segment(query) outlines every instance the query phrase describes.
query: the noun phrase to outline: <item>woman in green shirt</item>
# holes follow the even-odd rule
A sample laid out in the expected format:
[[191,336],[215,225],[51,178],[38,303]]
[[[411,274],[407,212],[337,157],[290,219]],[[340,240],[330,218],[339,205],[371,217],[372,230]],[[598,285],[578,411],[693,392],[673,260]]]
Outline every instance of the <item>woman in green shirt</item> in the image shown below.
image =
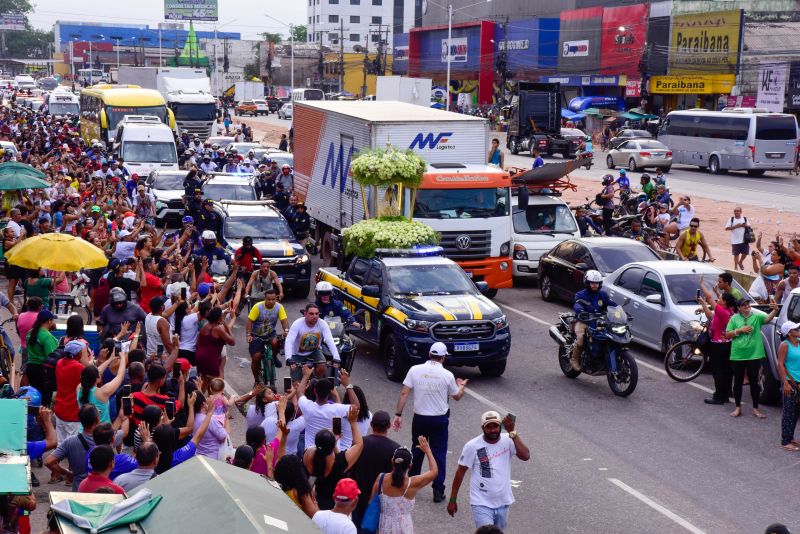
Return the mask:
[[45,308],[49,308],[50,304],[49,300],[51,291],[54,287],[54,280],[46,276],[43,269],[35,269],[29,271],[29,276],[25,283],[27,297],[35,296],[41,298]]
[[752,401],[752,415],[760,419],[767,418],[758,408],[760,392],[758,380],[759,373],[765,354],[761,332],[761,326],[769,322],[777,315],[779,308],[775,302],[770,303],[771,310],[769,314],[751,308],[751,301],[744,298],[738,301],[738,312],[731,317],[726,329],[726,338],[732,339],[730,357],[734,380],[733,392],[736,406],[734,410],[730,415],[735,418],[741,415],[741,401],[744,377],[746,372],[748,376]]
[[26,343],[28,359],[26,370],[29,384],[37,389],[42,393],[43,401],[43,406],[49,406],[53,391],[53,385],[46,379],[44,363],[48,355],[52,353],[58,346],[58,340],[51,332],[56,329],[55,316],[49,311],[45,309],[39,312],[33,325],[26,336]]

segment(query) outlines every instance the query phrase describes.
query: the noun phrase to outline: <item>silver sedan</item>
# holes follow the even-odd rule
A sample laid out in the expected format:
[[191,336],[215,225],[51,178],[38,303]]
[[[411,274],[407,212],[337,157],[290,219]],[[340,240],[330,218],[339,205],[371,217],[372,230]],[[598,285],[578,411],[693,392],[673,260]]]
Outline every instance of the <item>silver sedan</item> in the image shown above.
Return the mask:
[[609,169],[613,169],[617,166],[627,167],[629,170],[634,171],[646,168],[662,168],[664,172],[668,172],[672,164],[672,151],[665,145],[659,141],[651,140],[631,140],[623,143],[616,148],[609,151],[606,160],[607,165]]

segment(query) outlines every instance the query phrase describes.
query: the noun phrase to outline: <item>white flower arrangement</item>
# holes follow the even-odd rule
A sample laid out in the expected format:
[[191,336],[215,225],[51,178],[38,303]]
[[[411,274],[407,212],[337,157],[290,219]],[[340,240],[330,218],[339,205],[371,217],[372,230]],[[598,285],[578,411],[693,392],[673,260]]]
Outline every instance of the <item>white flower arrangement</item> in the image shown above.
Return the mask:
[[346,254],[364,257],[370,257],[374,255],[376,249],[383,248],[410,248],[422,245],[437,245],[440,236],[430,227],[417,221],[409,221],[403,218],[391,219],[368,219],[355,224],[345,229],[342,233],[344,240]]
[[384,149],[377,149],[364,151],[358,154],[353,160],[350,167],[354,180],[364,186],[387,186],[393,184],[400,183],[407,187],[418,188],[428,164],[411,150],[401,151],[391,146]]

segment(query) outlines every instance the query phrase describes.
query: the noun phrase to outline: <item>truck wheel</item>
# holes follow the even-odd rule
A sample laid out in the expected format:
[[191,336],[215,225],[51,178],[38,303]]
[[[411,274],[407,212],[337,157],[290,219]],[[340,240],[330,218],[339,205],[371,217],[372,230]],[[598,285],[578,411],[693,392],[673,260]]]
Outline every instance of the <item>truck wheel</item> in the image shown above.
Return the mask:
[[330,232],[325,232],[323,235],[322,242],[320,250],[320,257],[322,261],[324,266],[329,267],[333,266],[333,241]]
[[511,137],[513,138],[509,141],[509,149],[511,154],[513,155],[517,155],[519,151],[519,147],[516,138]]
[[494,299],[498,293],[498,289],[496,288],[491,288],[486,291],[485,296],[490,299]]
[[765,357],[762,361],[762,365],[760,368],[758,379],[760,388],[760,403],[773,405],[778,403],[781,398],[781,383],[773,377],[771,366]]
[[408,366],[405,358],[402,354],[399,344],[392,333],[387,333],[384,336],[381,346],[381,351],[383,354],[384,370],[388,379],[394,382],[401,382],[405,377],[406,371]]
[[505,359],[499,361],[483,364],[478,365],[482,375],[486,377],[497,377],[501,376],[504,372],[506,368],[506,364],[507,360]]
[[613,159],[611,155],[608,155],[606,159],[607,167],[608,169],[612,169],[612,171],[615,167],[615,165]]

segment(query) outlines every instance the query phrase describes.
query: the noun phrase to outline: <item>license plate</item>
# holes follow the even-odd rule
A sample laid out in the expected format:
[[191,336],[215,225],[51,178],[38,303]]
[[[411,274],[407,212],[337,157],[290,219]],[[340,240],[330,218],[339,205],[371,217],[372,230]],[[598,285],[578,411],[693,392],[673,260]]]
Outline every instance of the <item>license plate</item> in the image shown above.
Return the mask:
[[279,282],[282,283],[283,283],[284,280],[282,276],[279,276],[278,279]]
[[475,351],[479,350],[479,343],[455,343],[454,348],[454,352],[462,352]]
[[771,153],[766,153],[767,158],[774,159],[780,159],[784,157],[785,155],[785,153],[777,153],[773,152]]

